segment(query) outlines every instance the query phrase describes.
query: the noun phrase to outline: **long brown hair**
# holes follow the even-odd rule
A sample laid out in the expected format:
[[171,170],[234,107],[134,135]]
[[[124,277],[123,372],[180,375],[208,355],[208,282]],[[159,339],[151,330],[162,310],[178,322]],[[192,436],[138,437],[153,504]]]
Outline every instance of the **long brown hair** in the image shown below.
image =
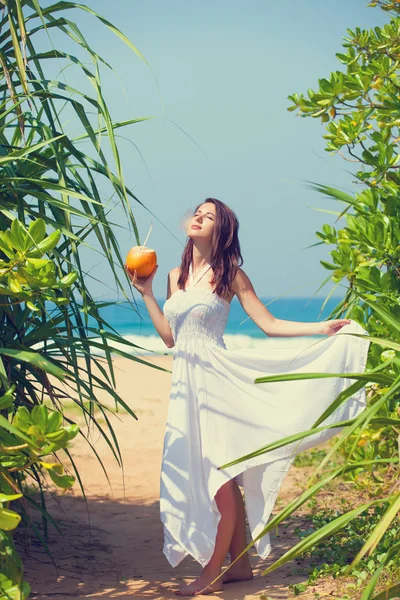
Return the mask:
[[[236,215],[233,210],[220,200],[213,198],[207,198],[204,202],[198,204],[193,212],[193,216],[201,205],[207,202],[214,204],[216,213],[215,222],[215,226],[211,243],[211,259],[210,264],[214,274],[212,281],[215,293],[222,297],[230,296],[231,290],[231,285],[235,278],[238,269],[243,263],[238,235],[239,223]],[[189,269],[193,254],[193,240],[189,238],[183,251],[179,277],[177,282],[179,289],[184,289],[189,275]]]

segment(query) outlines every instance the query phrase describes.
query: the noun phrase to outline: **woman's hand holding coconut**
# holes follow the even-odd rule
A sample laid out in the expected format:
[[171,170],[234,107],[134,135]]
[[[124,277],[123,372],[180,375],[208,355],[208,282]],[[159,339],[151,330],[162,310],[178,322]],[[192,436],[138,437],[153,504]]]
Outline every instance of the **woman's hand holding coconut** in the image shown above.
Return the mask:
[[146,244],[152,229],[152,223],[143,245],[141,246],[135,246],[131,248],[127,255],[124,268],[133,286],[144,296],[152,296],[152,282],[155,274],[158,268],[156,252],[152,249],[147,247]]
[[124,268],[130,280],[132,285],[140,292],[142,296],[150,296],[153,294],[152,289],[152,282],[155,274],[158,268],[158,265],[155,266],[152,272],[148,275],[143,276],[139,276],[137,269],[133,270],[129,268],[128,264],[125,264]]
[[158,333],[168,348],[174,347],[174,340],[172,332],[168,322],[162,311],[158,305],[153,293],[152,286],[153,279],[158,268],[156,252],[152,249],[145,246],[151,230],[151,227],[143,246],[135,246],[129,251],[125,261],[124,269],[128,276],[132,284],[141,294],[143,298],[150,317]]

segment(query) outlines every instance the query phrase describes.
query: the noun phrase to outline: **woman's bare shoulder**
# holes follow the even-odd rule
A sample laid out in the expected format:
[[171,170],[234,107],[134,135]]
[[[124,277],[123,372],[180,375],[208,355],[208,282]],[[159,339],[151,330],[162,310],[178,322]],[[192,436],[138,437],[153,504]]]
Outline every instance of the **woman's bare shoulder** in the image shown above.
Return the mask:
[[235,277],[233,281],[233,287],[237,289],[239,287],[251,281],[245,272],[241,267],[238,267],[237,270]]
[[236,275],[234,280],[232,284],[232,290],[240,299],[241,295],[250,291],[254,291],[254,289],[251,280],[242,268],[238,267]]
[[170,270],[169,273],[170,277],[173,278],[178,279],[180,272],[181,267],[179,266],[177,266]]
[[176,292],[178,279],[179,278],[181,266],[177,266],[170,270],[168,274],[169,285],[170,285],[172,290]]

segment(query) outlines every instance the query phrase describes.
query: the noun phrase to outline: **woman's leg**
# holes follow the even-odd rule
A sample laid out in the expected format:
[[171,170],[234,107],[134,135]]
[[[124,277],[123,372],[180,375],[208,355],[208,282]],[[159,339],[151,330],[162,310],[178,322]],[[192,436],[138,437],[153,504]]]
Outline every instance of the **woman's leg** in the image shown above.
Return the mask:
[[219,489],[215,497],[216,503],[221,516],[218,527],[214,552],[209,562],[204,568],[200,577],[190,584],[177,592],[177,595],[197,595],[201,593],[208,594],[222,589],[223,583],[221,577],[215,584],[210,585],[213,580],[220,575],[222,565],[228,553],[232,540],[236,524],[238,508],[238,497],[234,487],[238,487],[234,480],[230,480]]
[[[236,499],[236,519],[235,528],[229,550],[232,563],[242,552],[247,547],[245,510],[242,494],[239,487],[234,480],[234,492]],[[249,580],[253,578],[253,574],[248,554],[246,553],[222,576],[223,583],[235,582],[245,580]]]

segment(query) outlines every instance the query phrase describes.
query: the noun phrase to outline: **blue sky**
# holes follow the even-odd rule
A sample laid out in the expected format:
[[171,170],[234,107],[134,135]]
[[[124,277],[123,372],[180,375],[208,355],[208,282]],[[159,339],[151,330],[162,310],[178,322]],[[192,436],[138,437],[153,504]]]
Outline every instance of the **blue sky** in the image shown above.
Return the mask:
[[[73,16],[95,49],[112,64],[118,75],[103,72],[103,89],[115,121],[151,115],[157,118],[122,130],[120,144],[126,181],[140,199],[157,217],[148,244],[157,250],[159,267],[154,283],[156,297],[165,297],[167,272],[179,264],[186,237],[179,225],[184,214],[210,195],[225,202],[235,210],[240,222],[239,232],[245,269],[260,297],[312,295],[328,274],[318,261],[329,257],[329,247],[304,248],[319,241],[314,234],[325,223],[334,223],[335,216],[313,210],[310,206],[338,210],[343,207],[305,188],[305,181],[309,180],[353,191],[351,164],[324,151],[324,127],[319,120],[301,118],[287,111],[289,94],[317,87],[317,79],[343,67],[334,54],[341,51],[346,29],[355,27],[370,28],[384,24],[389,18],[381,10],[369,8],[364,0],[338,0],[334,3],[254,0],[246,3],[226,0],[197,2],[176,0],[114,1],[97,0],[86,3],[119,27],[137,47],[151,65],[151,69],[100,23],[76,10]],[[87,256],[87,267],[98,280],[90,285],[97,298],[116,297],[104,262],[96,256]],[[124,216],[117,209],[112,219],[121,226],[119,238],[123,255],[136,241],[126,229]],[[152,218],[145,210],[133,204],[143,243]],[[326,286],[318,295],[325,296],[332,287]],[[341,296],[343,288],[334,293]]]

